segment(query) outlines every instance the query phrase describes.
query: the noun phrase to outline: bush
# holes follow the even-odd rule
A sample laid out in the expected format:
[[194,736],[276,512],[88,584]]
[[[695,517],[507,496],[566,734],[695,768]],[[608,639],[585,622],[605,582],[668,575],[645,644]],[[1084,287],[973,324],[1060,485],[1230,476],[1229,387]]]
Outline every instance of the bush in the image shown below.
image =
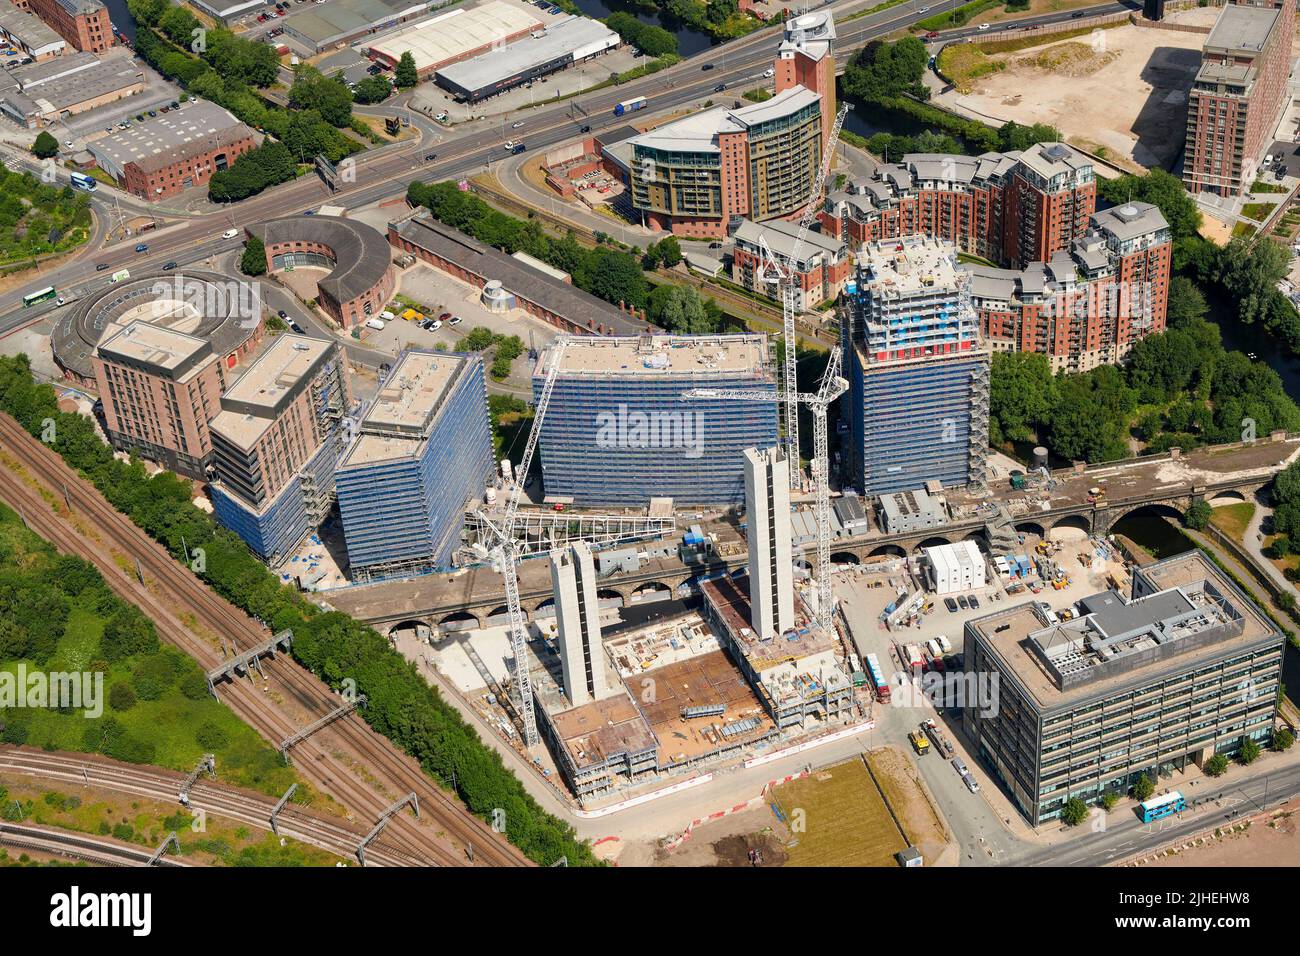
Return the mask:
[[1154,784],[1150,778],[1144,774],[1138,778],[1132,788],[1132,796],[1139,801],[1146,801],[1154,792]]
[[1089,812],[1088,806],[1081,798],[1073,797],[1066,802],[1062,810],[1060,819],[1067,826],[1073,827],[1078,825],[1088,818]]
[[110,690],[108,701],[110,708],[121,713],[129,710],[137,703],[137,697],[135,692],[128,683],[114,683]]
[[38,158],[43,159],[53,158],[59,152],[59,144],[56,138],[47,131],[42,130],[37,136],[31,148],[31,152]]
[[1256,741],[1250,738],[1245,738],[1238,749],[1237,758],[1242,765],[1248,765],[1254,762],[1261,754],[1261,747]]
[[1217,778],[1225,773],[1229,765],[1228,759],[1223,754],[1216,754],[1205,761],[1202,769],[1208,776]]
[[221,750],[228,742],[228,736],[222,728],[212,723],[205,723],[197,729],[195,736],[198,743],[207,750],[212,751]]

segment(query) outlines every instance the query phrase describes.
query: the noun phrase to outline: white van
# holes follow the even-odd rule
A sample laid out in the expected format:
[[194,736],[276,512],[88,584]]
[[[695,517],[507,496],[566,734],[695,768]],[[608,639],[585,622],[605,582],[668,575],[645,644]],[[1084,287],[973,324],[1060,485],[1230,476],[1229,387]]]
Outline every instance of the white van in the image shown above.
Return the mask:
[[227,230],[222,233],[222,239],[226,240],[236,238],[238,235],[238,230],[233,228]]
[[369,328],[377,330],[383,330],[385,326],[385,322],[379,318],[373,317],[366,321],[365,325]]
[[380,312],[379,317],[380,319],[386,321],[392,321],[396,316],[390,311],[386,310]]

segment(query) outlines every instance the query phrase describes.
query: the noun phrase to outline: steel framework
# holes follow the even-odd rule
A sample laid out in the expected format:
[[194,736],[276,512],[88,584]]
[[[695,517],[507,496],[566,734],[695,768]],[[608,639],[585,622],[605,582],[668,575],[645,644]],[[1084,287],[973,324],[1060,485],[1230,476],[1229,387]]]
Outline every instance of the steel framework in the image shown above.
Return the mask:
[[851,107],[845,103],[838,111],[829,140],[831,146],[824,155],[807,204],[800,219],[795,241],[790,253],[784,262],[772,252],[765,238],[759,237],[764,260],[762,271],[765,281],[778,283],[781,295],[783,322],[784,356],[781,398],[785,421],[785,437],[789,458],[795,465],[790,470],[791,488],[797,488],[801,470],[798,465],[800,458],[798,407],[800,400],[797,381],[796,338],[796,295],[799,256],[807,233],[817,213],[845,116]]
[[[830,553],[829,450],[828,446],[827,413],[829,405],[848,390],[848,383],[840,374],[842,357],[840,346],[832,348],[817,394],[795,393],[796,403],[808,404],[814,416],[814,455],[812,466],[816,489],[815,510],[817,529],[817,619],[823,628],[833,629],[833,598]],[[766,401],[770,396],[763,392],[737,389],[694,389],[683,393],[683,398],[710,398],[741,401]]]

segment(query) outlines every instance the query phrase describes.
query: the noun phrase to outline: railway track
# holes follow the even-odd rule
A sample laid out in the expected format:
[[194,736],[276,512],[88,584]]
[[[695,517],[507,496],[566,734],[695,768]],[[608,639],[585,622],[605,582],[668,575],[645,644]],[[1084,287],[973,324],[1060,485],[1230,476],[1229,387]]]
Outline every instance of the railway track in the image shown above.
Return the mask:
[[[33,438],[9,415],[0,415],[0,448],[6,448],[56,500],[61,494],[72,512],[68,519],[55,515],[47,498],[11,470],[0,467],[0,496],[19,509],[34,529],[61,550],[83,557],[98,566],[114,590],[137,605],[156,622],[161,637],[194,657],[206,669],[222,661],[225,640],[242,650],[268,640],[270,634],[238,608],[219,597],[71,469],[54,451]],[[336,722],[294,748],[299,774],[363,819],[374,821],[383,809],[412,791],[435,826],[423,825],[406,816],[394,816],[375,846],[418,853],[422,863],[441,865],[529,865],[523,855],[433,783],[415,762],[353,714]],[[305,722],[289,713],[284,698],[297,703],[311,720],[337,707],[338,700],[322,682],[294,662],[262,661],[265,678],[260,689],[251,678],[220,685],[221,699],[275,747]],[[130,576],[116,562],[113,550],[139,562],[147,583]],[[195,635],[194,626],[213,636],[209,642]],[[372,778],[363,782],[356,767]]]
[[[25,747],[0,746],[0,774],[29,776],[72,786],[92,787],[166,803],[176,802],[184,774],[160,768],[127,764],[100,756],[41,751]],[[270,816],[277,800],[265,795],[202,779],[191,786],[188,808],[271,832]],[[366,830],[292,804],[287,804],[277,817],[277,833],[351,859]],[[415,855],[377,845],[366,850],[367,864],[391,867],[418,866],[422,861]]]
[[[34,852],[80,860],[99,866],[148,866],[153,855],[152,851],[64,830],[4,822],[0,822],[0,845],[26,852]],[[195,864],[170,858],[165,855],[152,865],[162,867],[189,867]]]

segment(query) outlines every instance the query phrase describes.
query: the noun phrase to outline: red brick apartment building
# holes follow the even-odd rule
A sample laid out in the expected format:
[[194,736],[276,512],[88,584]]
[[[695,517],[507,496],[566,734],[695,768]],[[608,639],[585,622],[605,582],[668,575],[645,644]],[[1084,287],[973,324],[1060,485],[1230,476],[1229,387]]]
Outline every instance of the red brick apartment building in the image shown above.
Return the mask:
[[114,44],[113,28],[108,11],[100,0],[14,0],[17,6],[36,15],[79,51],[97,53],[107,50]]
[[1225,6],[1204,45],[1201,65],[1189,96],[1183,181],[1190,193],[1206,192],[1221,196],[1240,196],[1253,182],[1256,166],[1273,138],[1274,127],[1286,102],[1296,6],[1294,0],[1245,0]]

